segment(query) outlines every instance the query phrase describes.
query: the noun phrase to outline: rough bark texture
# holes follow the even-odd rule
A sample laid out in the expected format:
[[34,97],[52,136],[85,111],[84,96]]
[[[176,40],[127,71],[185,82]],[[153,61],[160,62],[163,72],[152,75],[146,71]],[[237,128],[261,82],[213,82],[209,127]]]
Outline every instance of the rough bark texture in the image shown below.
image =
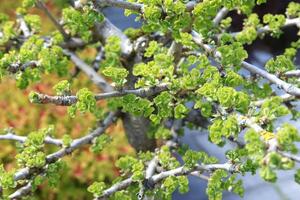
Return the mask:
[[150,123],[148,119],[141,117],[135,117],[126,113],[125,112],[123,119],[123,123],[126,134],[129,142],[136,150],[137,151],[152,151],[154,150],[156,146],[156,142],[154,139],[150,138],[147,135],[147,131],[148,133]]

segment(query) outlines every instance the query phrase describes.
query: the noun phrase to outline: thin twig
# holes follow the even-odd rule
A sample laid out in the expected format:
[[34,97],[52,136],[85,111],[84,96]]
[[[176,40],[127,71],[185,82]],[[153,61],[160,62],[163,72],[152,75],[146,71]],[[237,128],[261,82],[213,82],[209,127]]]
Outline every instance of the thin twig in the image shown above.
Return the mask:
[[10,65],[7,69],[9,72],[14,73],[18,72],[19,71],[24,71],[28,68],[35,68],[39,66],[40,64],[40,62],[38,61],[29,61],[23,64],[19,63],[14,63]]
[[[287,102],[290,101],[295,100],[295,96],[289,94],[286,94],[278,96],[281,98],[283,102]],[[261,99],[263,100],[259,100],[252,103],[254,106],[259,107],[265,102],[269,99]]]
[[32,189],[32,185],[30,181],[29,183],[28,183],[24,186],[23,186],[10,195],[9,194],[9,199],[13,200],[18,199],[19,199],[24,196],[28,195],[31,191]]
[[279,151],[277,151],[278,153],[285,157],[295,161],[299,163],[300,163],[300,156],[294,155],[287,152]]
[[291,71],[286,72],[285,71],[284,76],[289,77],[300,77],[300,70],[293,70]]
[[[284,28],[292,26],[299,26],[300,24],[300,18],[298,17],[299,18],[290,19],[286,19],[286,20],[285,24],[280,28]],[[267,33],[271,31],[272,31],[268,25],[265,26],[257,29],[257,34],[260,35]],[[234,33],[229,33],[234,37],[235,37],[241,32],[232,32]]]
[[[17,141],[21,143],[24,143],[27,139],[28,138],[24,136],[20,136],[13,134],[15,133],[8,133],[4,135],[0,135],[0,140],[10,140]],[[62,146],[63,144],[63,142],[62,141],[58,139],[54,139],[48,136],[46,136],[44,140],[45,143],[48,144],[52,144],[58,146]]]
[[37,3],[36,4],[37,8],[41,9],[51,21],[58,30],[63,36],[65,40],[66,41],[70,39],[70,37],[65,31],[63,28],[63,27],[56,19],[51,13],[44,3],[45,2],[43,2],[39,0],[35,2]]
[[[124,96],[128,94],[133,94],[140,97],[149,97],[162,92],[168,90],[168,85],[166,84],[162,84],[160,85],[148,88],[142,88],[129,90],[125,89],[126,90],[115,91],[98,94],[95,95],[95,98],[97,101],[110,98]],[[78,100],[77,96],[52,96],[44,94],[36,93],[35,94],[35,99],[34,103],[38,103],[43,104],[51,103],[56,105],[65,106],[69,106],[76,103]]]
[[113,91],[113,88],[108,84],[104,78],[100,75],[91,67],[82,60],[74,53],[68,50],[64,49],[63,51],[65,55],[69,56],[70,58],[78,68],[80,68],[83,72],[87,74],[92,81],[98,86],[103,89],[104,92],[109,92]]

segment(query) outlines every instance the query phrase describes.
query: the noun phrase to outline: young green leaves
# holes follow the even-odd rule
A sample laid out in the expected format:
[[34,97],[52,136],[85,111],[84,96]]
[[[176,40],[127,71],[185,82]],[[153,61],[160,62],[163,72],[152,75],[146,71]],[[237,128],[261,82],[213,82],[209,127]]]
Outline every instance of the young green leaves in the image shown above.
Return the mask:
[[225,190],[232,191],[242,197],[243,197],[244,193],[244,189],[242,185],[242,181],[240,180],[236,180],[236,176],[234,175],[228,177],[228,173],[224,170],[219,169],[214,172],[211,176],[208,182],[208,186],[207,187],[206,192],[209,198],[209,200],[222,200],[223,192]]
[[46,136],[52,134],[54,129],[51,125],[49,128],[42,129],[38,131],[34,132],[31,132],[28,136],[27,140],[25,141],[24,146],[21,150],[21,151],[16,157],[20,166],[25,167],[33,168],[34,167],[39,168],[43,167],[46,163],[46,155],[43,149],[44,147],[44,141]]
[[43,73],[51,73],[56,72],[60,76],[65,76],[67,73],[67,68],[68,60],[63,54],[62,48],[56,45],[46,45],[44,40],[38,36],[34,35],[24,42],[19,51],[12,50],[5,54],[1,57],[0,62],[0,68],[3,73],[7,74],[8,72],[16,74],[16,84],[20,89],[24,89],[28,86],[30,82],[35,82],[40,80]]
[[73,105],[68,108],[68,112],[71,117],[75,117],[76,112],[77,110],[81,112],[81,113],[90,112],[96,115],[100,114],[100,110],[97,108],[96,104],[96,100],[94,94],[86,88],[82,88],[77,92],[76,96],[78,100],[77,100],[76,104]]
[[86,42],[91,40],[92,38],[92,32],[89,30],[94,26],[95,22],[100,22],[104,19],[103,15],[98,12],[92,8],[88,6],[84,6],[82,9],[82,12],[71,7],[70,7],[63,9],[62,15],[63,17],[64,25],[69,32],[71,36],[79,36]]
[[209,139],[214,143],[221,146],[224,145],[225,141],[224,142],[223,138],[228,138],[230,137],[237,138],[240,129],[239,126],[237,119],[236,120],[235,116],[230,116],[225,120],[223,120],[219,118],[214,120],[213,124],[209,127]]
[[266,14],[265,16],[264,14],[263,21],[264,23],[268,24],[269,27],[272,32],[271,35],[278,38],[282,33],[282,31],[280,29],[285,22],[286,20],[284,15],[278,15]]

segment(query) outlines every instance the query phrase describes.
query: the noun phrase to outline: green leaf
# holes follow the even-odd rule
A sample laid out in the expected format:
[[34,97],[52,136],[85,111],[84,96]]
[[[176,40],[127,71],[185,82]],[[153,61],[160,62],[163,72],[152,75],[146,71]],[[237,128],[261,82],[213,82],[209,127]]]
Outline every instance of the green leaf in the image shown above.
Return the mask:
[[290,71],[295,69],[295,66],[290,58],[284,55],[279,55],[281,56],[277,56],[274,60],[274,58],[270,59],[266,64],[266,67],[267,71],[274,73],[276,72],[279,73],[283,73],[287,71]]
[[80,11],[73,8],[72,7],[64,8],[62,12],[62,16],[64,21],[64,25],[69,31],[72,36],[75,36],[76,34],[80,35],[82,39],[86,41],[90,41],[92,35],[90,29],[91,28],[93,27],[95,22],[101,22],[104,18],[102,14],[93,9],[88,6],[84,6],[83,11],[84,12],[80,12]]
[[287,15],[291,18],[295,17],[299,17],[300,15],[300,3],[294,2],[290,2],[288,5],[288,6],[286,10]]
[[72,139],[70,135],[65,134],[62,139],[63,143],[63,144],[65,147],[69,147],[71,145],[72,141]]
[[107,134],[103,134],[101,135],[95,139],[92,146],[91,145],[91,149],[93,153],[97,153],[97,154],[101,152],[104,148],[104,147],[110,143],[112,139],[110,138],[112,137],[105,135]]
[[265,167],[262,167],[260,171],[260,175],[265,181],[272,182],[276,182],[277,178],[277,176],[275,172],[268,166],[263,166]]
[[289,114],[289,110],[286,106],[282,105],[282,100],[280,97],[276,96],[266,100],[263,104],[262,103],[261,109],[259,112],[259,117],[266,118],[270,119],[268,120],[273,120],[279,117]]
[[222,106],[227,107],[231,107],[233,106],[235,102],[234,101],[234,97],[236,93],[235,89],[234,89],[230,87],[222,87],[217,90],[217,94],[216,95],[218,100]]
[[299,168],[294,176],[294,178],[296,183],[300,184],[300,170]]
[[71,85],[67,80],[63,80],[63,81],[58,82],[53,88],[55,91],[57,95],[66,95],[70,94],[71,90]]
[[282,33],[282,31],[280,29],[284,24],[286,20],[284,15],[279,14],[279,15],[266,14],[263,18],[263,22],[268,24],[270,29],[272,30],[272,31],[271,35],[278,38]]
[[121,86],[125,84],[127,80],[126,79],[129,73],[128,72],[125,68],[111,67],[106,67],[102,72],[105,76],[110,77],[116,85],[117,86]]
[[24,18],[24,19],[26,23],[29,27],[32,32],[40,32],[41,28],[41,20],[39,15],[26,15]]
[[22,6],[25,8],[29,8],[34,6],[36,1],[37,0],[23,0],[22,2]]
[[185,117],[189,110],[187,107],[182,104],[178,104],[175,108],[174,111],[174,115],[176,119],[184,118]]
[[105,190],[106,186],[104,182],[94,182],[93,184],[89,186],[87,190],[88,190],[88,192],[92,193],[95,197],[100,196],[104,190]]
[[265,153],[265,144],[261,141],[260,136],[260,134],[256,132],[252,129],[249,129],[245,134],[245,141],[247,142],[245,147],[247,151],[249,156],[254,162],[258,162],[264,157]]
[[182,194],[187,193],[189,190],[189,181],[187,177],[185,176],[179,176],[177,177],[179,184],[179,192]]
[[239,131],[239,126],[237,120],[234,116],[230,115],[232,116],[228,116],[226,120],[223,120],[219,118],[215,119],[213,123],[209,128],[209,139],[214,143],[221,146],[224,145],[223,137],[227,138],[231,136],[232,136],[235,138],[237,138]]
[[227,173],[223,170],[222,170],[219,169],[214,172],[213,173],[208,181],[208,186],[207,184],[206,192],[208,196],[209,200],[222,200],[222,196],[223,189],[224,191],[222,179],[226,177],[227,177]]
[[232,67],[238,68],[243,60],[247,58],[248,56],[247,52],[244,49],[241,43],[237,42],[235,42],[229,45],[223,45],[217,48],[217,50],[221,53],[222,57],[221,60],[221,64],[227,67],[234,66]]
[[144,54],[145,57],[151,57],[156,53],[160,51],[161,45],[162,44],[160,44],[155,41],[151,41],[150,40],[149,45]]
[[46,176],[48,181],[49,186],[53,188],[56,187],[57,187],[61,180],[61,171],[65,170],[66,166],[66,164],[64,162],[60,161],[57,162],[49,164],[46,172]]
[[0,167],[0,184],[3,189],[15,188],[17,185],[17,184],[14,180],[14,173],[12,172],[6,172],[3,166],[3,164],[1,164]]
[[291,151],[292,153],[296,153],[299,151],[294,143],[300,141],[300,136],[297,129],[293,126],[289,124],[286,123],[282,125],[277,132],[277,138],[278,142],[282,149],[286,151]]

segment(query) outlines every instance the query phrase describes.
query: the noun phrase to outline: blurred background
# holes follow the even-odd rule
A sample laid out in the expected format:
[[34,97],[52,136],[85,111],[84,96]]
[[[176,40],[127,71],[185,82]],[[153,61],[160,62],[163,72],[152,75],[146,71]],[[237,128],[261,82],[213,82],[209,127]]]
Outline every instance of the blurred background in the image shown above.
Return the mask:
[[[64,134],[69,134],[74,138],[84,134],[96,123],[95,118],[90,114],[78,115],[72,120],[67,114],[66,107],[55,106],[51,105],[36,105],[30,104],[27,97],[30,91],[34,90],[43,93],[52,94],[52,88],[61,78],[51,74],[43,77],[41,82],[33,84],[27,89],[22,91],[16,87],[13,78],[9,77],[4,78],[0,84],[0,130],[9,127],[13,128],[15,132],[21,135],[25,135],[32,131],[45,127],[52,123],[56,127],[55,136],[60,137]],[[117,123],[114,127],[110,128],[107,132],[112,136],[113,140],[109,147],[98,155],[91,153],[88,147],[80,151],[76,151],[74,156],[64,158],[67,164],[67,168],[61,173],[61,181],[58,187],[54,189],[49,187],[46,183],[40,186],[34,197],[36,199],[63,200],[72,199],[92,199],[92,197],[86,190],[87,186],[95,180],[103,180],[109,182],[119,174],[113,163],[121,156],[127,154],[134,154],[133,150],[128,144],[124,135],[121,123]],[[246,190],[244,199],[248,200],[261,199],[284,200],[296,200],[300,198],[300,186],[293,181],[293,173],[284,172],[279,174],[279,178],[277,184],[270,184],[265,182],[258,177],[249,175],[243,178]],[[262,67],[268,59],[276,55],[283,53],[284,49],[289,46],[291,42],[297,40],[297,29],[294,27],[284,29],[284,33],[278,40],[267,36],[264,40],[258,40],[253,44],[246,47],[249,55],[248,61]],[[212,155],[224,160],[224,152],[231,147],[229,144],[223,148],[219,148],[207,141],[207,133],[186,129],[186,134],[181,142],[190,145],[193,150],[204,150]],[[190,177],[190,192],[184,195],[174,194],[174,200],[206,200],[207,196],[205,195],[206,181]],[[139,23],[134,21],[134,16],[124,17],[122,9],[106,8],[102,11],[115,25],[123,30],[129,27],[140,27]],[[290,1],[274,0],[269,0],[267,4],[264,4],[255,8],[255,12],[261,17],[266,13],[276,14],[285,12],[287,5]],[[0,147],[0,162],[5,164],[7,169],[11,168],[15,165],[14,158],[16,151],[14,142],[1,142]],[[21,0],[10,1],[4,0],[0,0],[0,11],[10,15],[12,19],[15,18],[15,9],[20,5]],[[83,73],[79,75],[73,83],[74,91],[83,87],[88,87],[93,90],[97,91]],[[68,0],[54,0],[47,2],[47,5],[56,16],[60,16],[61,8],[67,5]],[[238,15],[235,11],[228,14],[233,18],[232,31],[237,31],[241,30],[243,20],[246,16]],[[38,10],[33,9],[32,13],[39,14],[42,18],[42,30],[45,33],[54,29],[51,23],[45,15]],[[242,199],[229,193],[224,193],[224,199],[229,200]],[[92,59],[95,52],[88,49],[83,53]],[[300,129],[300,123],[293,121],[294,124]],[[300,57],[298,51],[296,63],[299,63]],[[100,106],[105,106],[105,102],[99,102]],[[70,73],[73,70],[70,65]],[[282,120],[288,120],[288,118]]]

